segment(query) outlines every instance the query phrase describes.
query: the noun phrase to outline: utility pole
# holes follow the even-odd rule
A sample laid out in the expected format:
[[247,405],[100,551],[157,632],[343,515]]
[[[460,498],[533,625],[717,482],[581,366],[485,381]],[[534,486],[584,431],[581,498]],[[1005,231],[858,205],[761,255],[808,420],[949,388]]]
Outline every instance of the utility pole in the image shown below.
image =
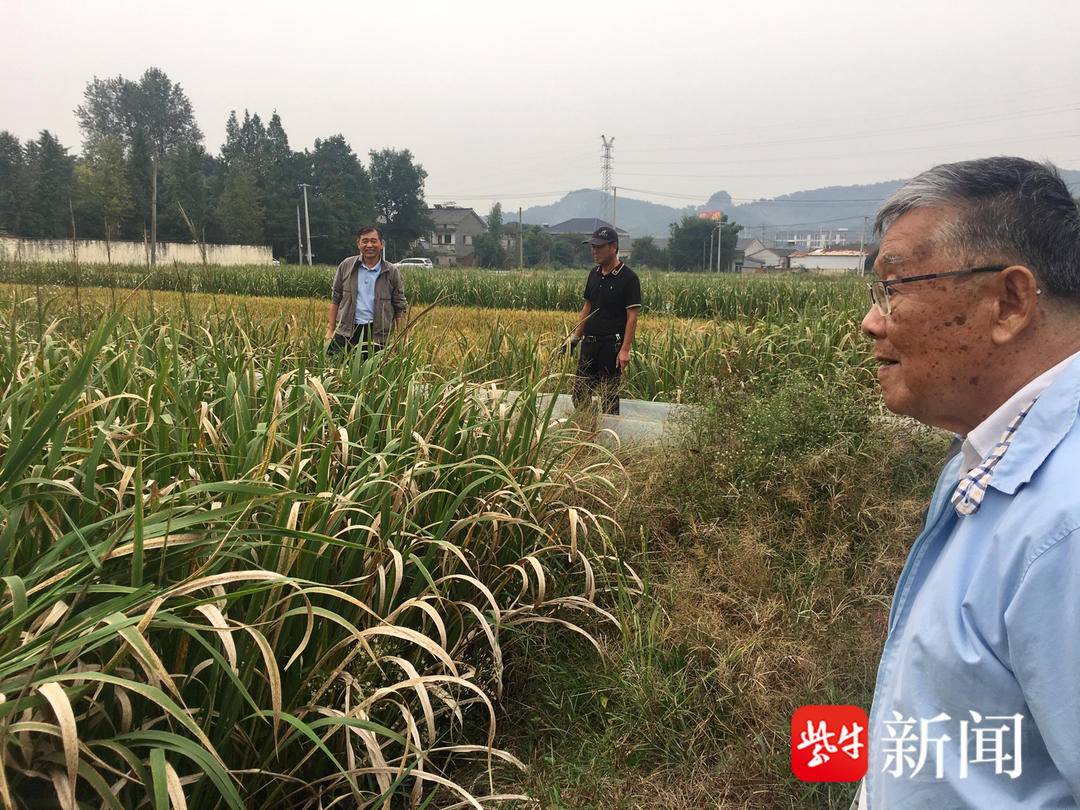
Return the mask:
[[151,208],[151,230],[150,253],[150,262],[151,266],[156,265],[157,223],[157,196],[158,198],[157,184],[158,166],[156,149],[152,156]]
[[721,251],[722,243],[721,239],[722,231],[722,223],[718,224],[716,230],[716,261],[715,265],[717,273],[721,272]]
[[613,187],[612,189],[613,193],[613,203],[611,224],[613,229],[615,229],[617,234],[616,220],[617,210],[617,187]]
[[298,252],[298,264],[303,264],[303,249],[301,233],[301,229],[300,210],[299,205],[296,206],[297,224]]
[[604,195],[604,218],[608,219],[608,203],[612,190],[612,169],[613,159],[612,154],[614,147],[614,137],[609,139],[601,134],[602,144],[602,162],[601,169],[602,191]]
[[307,242],[307,259],[309,267],[312,266],[312,258],[309,213],[308,211],[307,190],[310,184],[302,183],[298,185],[303,189],[304,211],[305,227]]
[[714,266],[713,244],[714,240],[714,232],[711,231],[708,239],[709,253],[708,263],[707,265],[708,271],[712,271]]
[[523,230],[522,207],[519,205],[519,229],[518,234],[519,270],[523,270]]
[[860,237],[860,245],[859,254],[860,258],[859,273],[861,275],[866,273],[865,262],[865,237],[868,220],[868,216],[863,216],[863,225]]

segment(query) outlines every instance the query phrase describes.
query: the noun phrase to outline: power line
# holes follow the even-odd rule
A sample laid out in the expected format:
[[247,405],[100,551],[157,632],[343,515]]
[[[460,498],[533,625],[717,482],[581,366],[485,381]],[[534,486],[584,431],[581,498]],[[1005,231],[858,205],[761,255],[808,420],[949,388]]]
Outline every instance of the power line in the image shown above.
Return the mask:
[[[1063,83],[1011,94],[995,94],[981,98],[973,98],[967,95],[967,101],[950,102],[947,108],[947,114],[954,114],[962,110],[976,110],[988,104],[996,110],[1000,110],[1003,104],[1013,101],[1031,102],[1035,98],[1049,95],[1064,90],[1071,96],[1075,94],[1075,84]],[[757,126],[720,132],[713,131],[706,133],[687,133],[682,137],[691,138],[714,138],[718,136],[736,135],[751,131],[770,131],[778,127],[791,125],[790,119],[769,121],[755,120]],[[884,121],[895,119],[911,120],[914,116],[938,114],[942,112],[940,105],[934,105],[919,107],[905,105],[895,113],[874,114],[875,120]],[[815,127],[831,124],[850,125],[850,117],[844,116],[807,119],[800,122],[804,126]],[[670,131],[660,133],[634,133],[639,137],[669,139],[671,135]]]
[[[1004,136],[990,140],[958,142],[911,147],[902,147],[869,151],[859,150],[858,157],[862,158],[871,155],[920,152],[924,151],[968,147],[1000,143],[1005,138],[1010,143],[1027,142],[1059,137],[1080,137],[1075,129],[1071,129],[1017,138]],[[785,157],[746,158],[726,163],[704,163],[700,160],[664,161],[627,161],[625,165],[638,166],[701,165],[714,166],[731,165],[736,166],[751,163],[768,163],[823,160],[832,159],[847,159],[852,157],[851,152],[822,155],[805,155]],[[658,176],[701,176],[699,175],[654,175]],[[741,175],[747,177],[766,175]],[[772,176],[785,176],[781,174]]]
[[841,222],[849,222],[860,219],[861,215],[853,215],[837,218],[805,222],[776,224],[766,223],[755,225],[744,225],[748,232],[753,229],[782,229],[804,227],[819,225],[831,224]]
[[927,124],[920,124],[842,134],[780,139],[769,141],[756,141],[698,146],[670,146],[643,148],[631,148],[623,151],[634,152],[700,151],[712,148],[728,148],[753,147],[841,141],[864,138],[873,136],[916,132],[982,123],[998,123],[1027,117],[1080,110],[1080,105],[1074,104],[1024,111],[1011,114],[1001,114]]
[[[524,199],[563,196],[577,189],[563,189],[559,190],[528,192],[499,192],[459,194],[427,195],[427,201],[452,201],[476,199],[496,199],[503,198]],[[763,205],[842,204],[877,203],[883,202],[886,198],[802,198],[798,199],[739,197],[731,196],[731,200],[738,203]],[[707,201],[712,194],[692,194],[619,186],[624,191],[675,199],[699,201]],[[784,173],[775,175],[744,175],[748,177],[771,176],[808,176],[795,174]],[[794,223],[792,227],[810,224],[826,224],[835,220],[824,220],[820,222],[806,223]],[[1080,188],[1080,180],[1067,184],[1069,188]],[[633,176],[664,176],[662,175],[637,174]],[[704,177],[701,175],[685,175],[689,177]],[[727,177],[734,177],[738,175],[723,175]],[[647,200],[636,200],[642,202],[650,202]]]
[[472,199],[496,199],[501,197],[510,198],[532,198],[558,196],[570,193],[573,189],[538,192],[527,192],[519,193],[513,192],[461,194],[425,195],[427,200],[433,200],[452,201]]
[[[817,198],[802,198],[797,200],[787,199],[769,199],[729,197],[734,201],[762,204],[801,204],[856,203],[881,202],[886,198],[845,198],[839,199]],[[625,191],[631,191],[659,196],[686,199],[700,199],[704,196],[708,200],[708,195],[677,193],[626,187],[622,186]]]

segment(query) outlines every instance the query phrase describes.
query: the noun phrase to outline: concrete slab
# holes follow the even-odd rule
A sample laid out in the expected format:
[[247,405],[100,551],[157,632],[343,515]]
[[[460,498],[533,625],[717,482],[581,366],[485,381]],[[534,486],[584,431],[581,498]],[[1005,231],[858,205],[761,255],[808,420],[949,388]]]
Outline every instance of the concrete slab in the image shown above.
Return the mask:
[[[609,431],[616,436],[619,442],[637,442],[662,440],[671,426],[672,418],[685,406],[671,403],[626,399],[620,399],[620,415],[601,415],[598,426],[601,431]],[[566,419],[571,417],[575,411],[571,397],[566,394],[558,394],[551,414],[554,419]],[[497,392],[512,402],[520,393],[516,391],[506,390]],[[551,393],[541,396],[542,405],[546,407],[550,401]]]

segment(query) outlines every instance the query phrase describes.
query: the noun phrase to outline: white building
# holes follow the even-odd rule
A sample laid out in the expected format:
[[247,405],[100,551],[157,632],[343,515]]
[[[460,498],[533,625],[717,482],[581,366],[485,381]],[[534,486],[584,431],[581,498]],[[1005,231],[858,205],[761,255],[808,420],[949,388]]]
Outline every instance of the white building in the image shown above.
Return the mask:
[[790,266],[792,270],[800,269],[828,274],[851,273],[861,273],[864,265],[866,254],[857,249],[835,248],[820,248],[810,251],[796,251],[790,254]]

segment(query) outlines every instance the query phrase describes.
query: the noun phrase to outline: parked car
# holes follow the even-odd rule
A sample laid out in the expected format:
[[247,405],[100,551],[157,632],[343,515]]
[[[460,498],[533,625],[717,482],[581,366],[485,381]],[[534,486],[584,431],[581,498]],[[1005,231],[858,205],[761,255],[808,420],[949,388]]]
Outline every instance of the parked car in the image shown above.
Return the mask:
[[426,269],[432,269],[434,265],[430,259],[426,258],[405,258],[396,263],[400,267],[414,267]]

